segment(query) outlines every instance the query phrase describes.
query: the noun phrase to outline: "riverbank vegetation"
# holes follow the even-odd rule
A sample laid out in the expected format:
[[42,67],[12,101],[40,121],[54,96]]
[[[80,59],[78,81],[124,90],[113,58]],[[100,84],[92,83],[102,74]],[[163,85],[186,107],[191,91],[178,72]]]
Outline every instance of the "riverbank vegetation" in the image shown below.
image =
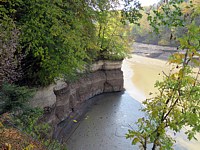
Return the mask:
[[[34,145],[31,144],[29,138],[26,140],[21,134],[27,134],[37,140],[48,149],[59,149],[59,145],[55,141],[44,139],[48,136],[49,126],[45,123],[40,123],[40,118],[44,111],[29,107],[28,102],[33,95],[33,88],[46,86],[61,78],[69,82],[77,79],[80,73],[86,65],[100,59],[117,60],[121,60],[127,56],[129,51],[129,23],[136,23],[141,16],[138,12],[140,8],[139,3],[130,4],[130,1],[124,1],[125,6],[123,10],[119,10],[119,0],[105,0],[101,1],[95,0],[88,1],[82,0],[56,0],[52,1],[46,0],[2,0],[0,3],[0,101],[0,114],[9,113],[8,118],[4,118],[0,120],[0,132],[6,134],[1,134],[0,147],[5,147],[5,149],[17,148],[22,149],[34,149]],[[14,133],[19,135],[16,141],[9,139],[12,135],[12,131],[17,128]],[[24,143],[16,145],[20,138],[26,142]]]
[[[18,84],[42,86],[48,85],[58,78],[63,78],[69,81],[76,77],[79,71],[83,70],[85,65],[99,59],[120,60],[127,56],[129,50],[128,43],[128,34],[129,28],[127,19],[133,22],[141,17],[137,13],[140,6],[136,3],[132,8],[129,1],[125,2],[126,7],[122,10],[116,10],[119,6],[119,2],[110,0],[98,1],[85,1],[83,0],[67,1],[54,0],[50,4],[48,0],[25,1],[19,0],[6,0],[0,2],[1,8],[1,69],[1,75],[4,80],[17,81]],[[130,20],[133,16],[139,16],[138,18]],[[127,13],[131,11],[134,13]]]
[[[179,8],[175,8],[171,7],[173,9],[181,9],[182,13],[182,16],[176,15],[178,16],[171,16],[172,17],[176,17],[176,27],[172,26],[171,25],[175,19],[163,17],[165,16],[159,18],[167,24],[164,26],[159,26],[163,23],[160,22],[159,21],[157,25],[149,24],[151,23],[147,20],[151,20],[153,21],[158,13],[163,12],[167,10],[167,7],[162,7],[162,1],[160,1],[160,2],[152,6],[146,6],[140,11],[142,15],[142,17],[140,21],[139,20],[140,26],[136,25],[131,25],[132,27],[132,31],[131,35],[133,36],[135,41],[138,42],[150,44],[168,46],[178,46],[181,44],[180,43],[177,39],[181,37],[187,30],[186,26],[190,24],[190,14],[193,10],[190,6],[189,1],[185,1],[179,5]],[[200,25],[200,20],[199,16],[196,16],[194,21],[196,25]],[[195,0],[191,1],[193,6],[199,5],[199,1],[198,0]],[[159,34],[157,34],[153,28],[153,26],[157,26],[157,29],[159,29]],[[187,21],[183,23],[185,24],[183,25],[178,24],[185,20],[187,20]],[[169,13],[170,14],[164,14],[169,17],[170,17],[170,15],[174,15]],[[157,12],[154,10],[158,10]]]
[[3,83],[0,93],[0,131],[0,148],[7,150],[15,149],[24,150],[30,150],[34,149],[41,150],[49,149],[56,150],[64,150],[65,146],[61,144],[57,141],[50,138],[53,130],[49,124],[41,121],[44,111],[40,108],[32,108],[29,104],[30,99],[34,96],[34,90],[23,86],[18,86],[13,84]]
[[[148,99],[143,102],[144,106],[142,110],[146,116],[137,120],[137,129],[128,131],[127,138],[132,138],[132,144],[136,144],[139,143],[139,147],[144,150],[149,149],[155,150],[156,149],[173,149],[173,146],[176,141],[172,137],[173,133],[175,136],[177,132],[184,132],[187,136],[189,140],[196,139],[195,137],[196,133],[200,132],[200,84],[199,80],[200,68],[199,54],[200,46],[200,27],[198,22],[200,15],[200,3],[197,1],[189,1],[187,2],[179,0],[181,1],[171,1],[164,3],[157,9],[153,9],[154,16],[149,15],[148,18],[155,32],[160,33],[160,26],[167,26],[176,31],[180,28],[184,29],[180,37],[175,34],[172,34],[174,41],[176,39],[180,43],[179,52],[173,54],[169,60],[169,63],[173,64],[173,68],[169,74],[164,73],[162,81],[157,81],[155,86],[159,91],[155,97]],[[198,69],[195,72],[193,68]]]
[[[172,149],[173,140],[167,133],[167,129],[171,129],[174,133],[178,132],[185,126],[191,127],[185,132],[190,140],[195,137],[195,133],[200,131],[199,109],[200,90],[200,86],[198,78],[199,72],[193,72],[191,67],[199,67],[199,61],[195,58],[199,55],[200,43],[199,15],[200,13],[199,2],[196,0],[189,1],[177,0],[166,1],[151,8],[144,8],[144,12],[138,11],[143,9],[137,1],[124,0],[124,8],[119,11],[119,3],[122,1],[114,0],[92,0],[88,1],[82,0],[56,0],[52,1],[46,0],[4,0],[0,2],[0,55],[0,109],[1,113],[9,112],[9,119],[0,119],[0,132],[5,133],[5,137],[10,137],[10,133],[14,133],[13,128],[19,128],[18,132],[28,134],[38,140],[49,149],[54,149],[59,147],[56,142],[46,139],[49,127],[46,123],[40,123],[40,118],[43,113],[41,110],[28,107],[28,101],[33,94],[29,88],[48,85],[52,83],[57,79],[63,78],[66,81],[71,81],[76,79],[80,71],[84,69],[85,65],[100,59],[121,60],[127,56],[129,49],[129,41],[134,37],[142,42],[147,42],[164,45],[179,45],[180,53],[176,53],[171,57],[170,62],[175,64],[176,71],[164,76],[164,80],[156,83],[155,85],[160,91],[157,96],[144,102],[145,108],[143,109],[147,117],[138,120],[138,130],[130,130],[126,137],[133,139],[133,144],[140,143],[143,149],[147,149],[147,145],[151,143],[153,144],[152,150],[158,148],[165,149]],[[13,143],[8,139],[1,141],[0,144],[8,149]],[[33,145],[29,142],[23,144],[25,149],[31,149]],[[140,28],[137,26],[131,26],[130,23],[139,24],[137,20],[144,16],[140,23]],[[154,31],[151,36],[147,35],[149,31]],[[6,123],[11,122],[11,129]],[[132,30],[132,35],[128,32]],[[159,37],[156,33],[160,33]],[[150,22],[149,26],[147,20]]]

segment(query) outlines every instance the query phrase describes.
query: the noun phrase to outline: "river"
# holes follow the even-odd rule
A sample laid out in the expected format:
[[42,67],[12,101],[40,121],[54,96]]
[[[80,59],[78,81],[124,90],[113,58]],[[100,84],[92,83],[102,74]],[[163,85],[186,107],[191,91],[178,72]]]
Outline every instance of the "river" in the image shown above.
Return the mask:
[[[67,143],[69,150],[138,150],[138,146],[131,145],[131,141],[126,139],[125,136],[128,130],[135,127],[134,123],[138,118],[144,115],[139,109],[143,107],[142,106],[141,102],[148,97],[150,92],[156,92],[156,89],[154,89],[154,84],[156,80],[162,80],[162,71],[169,72],[170,68],[166,61],[135,55],[132,55],[132,58],[124,60],[123,63],[122,69],[124,73],[124,80],[125,92],[121,93],[113,93],[100,95],[95,97],[96,102],[81,121],[76,123],[77,127],[74,131],[69,138],[63,140]],[[175,138],[177,142],[174,147],[175,149],[180,150],[198,150],[200,147],[200,142],[194,141],[188,141],[186,137],[183,133],[178,133]]]

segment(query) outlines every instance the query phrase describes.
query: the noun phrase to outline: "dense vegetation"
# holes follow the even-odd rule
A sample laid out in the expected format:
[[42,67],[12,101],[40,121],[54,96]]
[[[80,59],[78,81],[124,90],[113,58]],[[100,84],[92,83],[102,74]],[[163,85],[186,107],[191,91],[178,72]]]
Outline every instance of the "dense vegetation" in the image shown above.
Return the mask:
[[[189,140],[196,139],[195,137],[196,133],[200,132],[200,76],[200,63],[199,59],[200,55],[200,27],[197,22],[200,15],[200,3],[197,1],[191,1],[187,3],[186,8],[182,7],[185,2],[181,1],[171,1],[162,4],[160,8],[154,11],[154,16],[149,16],[150,24],[153,28],[155,32],[159,32],[159,26],[163,25],[174,29],[175,31],[183,27],[185,31],[177,39],[180,44],[178,52],[173,54],[169,60],[169,64],[173,64],[172,69],[169,74],[164,74],[163,81],[157,81],[155,85],[159,92],[153,97],[144,101],[144,107],[141,111],[145,112],[145,117],[137,119],[137,128],[128,131],[127,138],[132,138],[132,144],[136,144],[139,143],[139,147],[144,150],[149,149],[155,150],[156,149],[169,150],[173,149],[173,145],[176,141],[172,138],[172,134],[176,135],[177,132],[184,132],[187,136]],[[176,37],[174,33],[172,36]],[[187,14],[186,10],[187,7]]]
[[[181,44],[178,40],[178,38],[182,37],[183,33],[185,33],[187,30],[186,26],[190,24],[190,19],[189,19],[191,11],[189,1],[185,1],[179,5],[179,8],[172,8],[175,9],[181,9],[183,13],[183,15],[172,16],[174,15],[172,14],[165,14],[164,18],[159,18],[167,24],[164,25],[160,25],[163,23],[159,22],[156,26],[157,26],[159,30],[159,35],[153,28],[153,27],[148,20],[152,19],[152,22],[155,19],[156,15],[156,10],[158,10],[158,14],[167,10],[167,8],[163,7],[162,6],[162,1],[159,2],[159,3],[152,6],[148,6],[143,8],[144,9],[140,11],[143,17],[139,20],[140,26],[136,25],[132,25],[132,32],[131,34],[136,42],[139,42],[151,44],[169,46],[177,46]],[[196,25],[200,25],[200,20],[199,16],[196,16],[194,21]],[[198,0],[193,0],[193,5],[199,5],[199,4]],[[175,20],[176,18],[176,27],[172,26],[170,26],[174,23],[171,21]],[[182,22],[185,21],[183,26],[179,24]],[[165,17],[169,17],[168,19]],[[172,17],[177,17],[175,18]]]
[[[83,70],[85,65],[99,59],[106,59],[115,60],[122,59],[127,56],[128,49],[127,38],[128,38],[127,33],[129,29],[126,20],[134,16],[138,16],[138,2],[136,7],[132,7],[129,1],[125,1],[126,7],[122,11],[117,10],[119,3],[117,0],[107,0],[99,1],[94,0],[90,1],[80,0],[56,0],[49,2],[49,0],[32,0],[28,1],[22,0],[5,0],[0,2],[1,38],[1,49],[0,53],[1,59],[1,76],[3,80],[11,82],[18,81],[18,83],[25,85],[48,85],[58,78],[63,78],[69,81],[76,77],[78,73],[78,71]],[[134,10],[135,13],[128,14],[128,12]],[[134,22],[141,16],[131,21]]]
[[64,150],[66,146],[62,145],[58,141],[51,139],[51,133],[53,129],[49,124],[42,121],[41,120],[44,113],[41,108],[32,108],[28,103],[34,94],[34,90],[23,86],[18,86],[13,84],[3,83],[0,93],[0,134],[0,149],[19,149],[30,150],[35,149],[39,150],[39,149],[43,150],[47,149],[58,150]]
[[[189,139],[195,138],[195,133],[200,131],[199,106],[200,84],[198,78],[199,72],[194,72],[191,67],[199,67],[199,61],[195,58],[199,55],[200,43],[200,32],[199,25],[200,3],[196,0],[189,1],[177,0],[166,1],[151,8],[143,8],[144,12],[138,11],[142,8],[138,2],[129,0],[124,0],[124,6],[123,10],[117,10],[120,1],[116,0],[56,0],[52,1],[46,0],[2,0],[0,3],[0,94],[0,113],[9,112],[11,116],[8,120],[21,130],[46,144],[52,149],[60,146],[55,142],[51,145],[52,141],[44,140],[49,128],[47,124],[38,122],[43,111],[28,107],[28,101],[32,95],[33,91],[21,85],[35,86],[44,86],[49,84],[60,78],[70,81],[76,78],[79,72],[84,69],[85,65],[99,59],[120,60],[127,56],[129,48],[129,42],[132,36],[136,38],[136,41],[165,45],[179,45],[180,52],[171,56],[170,63],[176,64],[173,71],[168,75],[165,75],[163,81],[157,82],[155,86],[160,90],[159,95],[144,102],[145,107],[143,110],[146,114],[146,118],[140,118],[137,123],[138,125],[138,130],[130,130],[126,138],[133,138],[133,144],[140,143],[143,149],[147,149],[147,145],[151,143],[154,144],[152,148],[171,149],[173,144],[173,140],[167,133],[167,129],[171,129],[174,132],[178,132],[185,126],[191,127],[185,132]],[[8,119],[5,121],[1,119],[0,126],[0,131],[8,131],[2,127],[7,126]],[[138,24],[137,20],[143,16],[144,16]],[[128,25],[134,23],[141,26]],[[151,35],[148,31],[154,31]],[[131,29],[132,33],[128,33]]]
[[[40,118],[44,112],[42,110],[29,107],[28,102],[33,95],[34,90],[28,88],[48,85],[61,78],[69,82],[75,79],[88,63],[89,64],[99,59],[120,60],[126,57],[129,51],[128,34],[129,28],[128,23],[136,23],[141,16],[138,12],[140,6],[137,2],[132,5],[129,3],[132,1],[124,1],[125,6],[123,10],[118,11],[119,1],[117,0],[52,0],[1,0],[0,3],[0,116],[0,132],[3,133],[0,137],[0,147],[7,149],[63,149],[55,140],[48,140],[50,125],[40,122]],[[35,143],[38,139],[40,144],[45,145],[45,148]],[[18,137],[12,138],[13,133]],[[26,134],[30,135],[26,140]],[[131,16],[136,16],[133,20]],[[5,119],[4,116],[10,116]],[[34,140],[29,139],[34,138]]]

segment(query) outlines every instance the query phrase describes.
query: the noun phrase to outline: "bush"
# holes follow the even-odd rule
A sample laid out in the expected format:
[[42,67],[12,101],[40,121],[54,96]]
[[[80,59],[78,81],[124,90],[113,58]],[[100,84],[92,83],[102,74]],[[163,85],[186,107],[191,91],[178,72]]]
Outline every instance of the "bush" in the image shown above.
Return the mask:
[[49,128],[50,128],[48,124],[46,124],[38,123],[39,117],[40,119],[43,114],[43,111],[39,108],[26,108],[28,109],[24,109],[21,113],[17,114],[18,115],[13,114],[13,120],[14,124],[30,135],[35,138],[46,137],[46,135],[48,132]]
[[162,39],[158,42],[158,46],[159,45],[165,46],[170,45],[169,41],[165,40],[166,39]]
[[[23,65],[22,67],[24,74],[24,79],[21,83],[36,85],[41,85],[43,86],[51,84],[55,78],[62,78],[66,76],[68,78],[72,78],[77,75],[77,70],[81,70],[84,66],[89,57],[88,49],[93,49],[94,45],[93,38],[95,34],[94,26],[90,18],[91,15],[85,10],[91,9],[82,1],[64,1],[56,0],[51,3],[47,0],[38,0],[34,1],[24,1],[21,7],[22,8],[18,18],[18,25],[21,29],[20,43],[23,48],[23,51],[26,56],[23,61]],[[81,12],[81,15],[78,14]]]
[[24,110],[22,110],[24,111],[16,115],[13,115],[12,120],[13,123],[19,128],[35,139],[37,140],[48,149],[51,150],[66,150],[65,145],[60,144],[58,141],[51,139],[49,139],[49,134],[52,129],[48,123],[41,122],[40,119],[41,118],[43,114],[43,110],[42,110],[39,108],[28,108]]
[[0,92],[0,100],[1,98],[0,105],[0,114],[7,112],[15,111],[23,109],[26,107],[27,107],[27,103],[30,98],[34,95],[34,90],[32,89],[30,89],[24,86],[20,87],[16,85],[13,84],[3,83]]
[[18,28],[17,30],[16,24],[14,18],[16,10],[15,11],[14,7],[17,7],[20,1],[21,0],[14,0],[16,1],[11,0],[1,1],[0,3],[0,50],[0,87],[4,81],[11,83],[12,83],[16,81],[20,78],[22,73],[20,68],[20,62],[22,58],[22,56],[19,51],[19,46],[20,48],[19,41],[19,37],[20,33]]

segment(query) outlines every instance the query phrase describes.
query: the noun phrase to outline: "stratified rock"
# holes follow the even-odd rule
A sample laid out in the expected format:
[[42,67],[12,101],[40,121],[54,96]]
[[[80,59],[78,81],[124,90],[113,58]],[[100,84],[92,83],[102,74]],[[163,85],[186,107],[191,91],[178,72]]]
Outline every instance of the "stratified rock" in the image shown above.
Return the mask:
[[108,70],[110,71],[105,71],[106,77],[106,81],[104,85],[104,92],[115,92],[122,91],[123,89],[123,72],[120,70]]
[[40,88],[33,99],[31,103],[34,106],[40,107],[45,109],[45,113],[44,120],[50,124],[55,127],[61,122],[69,118],[71,113],[77,112],[81,112],[81,105],[86,104],[87,106],[87,100],[95,96],[96,95],[101,94],[107,92],[114,92],[123,91],[123,73],[121,70],[122,61],[100,61],[93,64],[91,68],[89,69],[90,73],[88,73],[83,76],[75,82],[71,83],[66,83],[62,81],[59,81],[55,84],[44,88]]
[[106,70],[112,70],[121,69],[122,65],[122,61],[113,61],[105,60],[104,62],[103,69]]

